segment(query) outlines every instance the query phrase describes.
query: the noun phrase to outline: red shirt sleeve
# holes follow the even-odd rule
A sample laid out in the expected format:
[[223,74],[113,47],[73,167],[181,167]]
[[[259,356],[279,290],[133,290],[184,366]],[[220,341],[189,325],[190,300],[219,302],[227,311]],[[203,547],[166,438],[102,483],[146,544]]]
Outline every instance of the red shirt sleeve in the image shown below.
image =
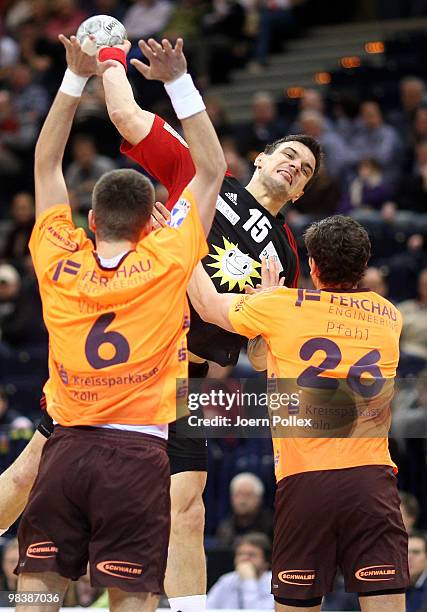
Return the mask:
[[172,127],[156,114],[151,131],[144,139],[134,146],[124,140],[121,146],[121,152],[129,157],[139,164],[152,176],[166,187],[169,195],[166,207],[170,210],[179,198],[184,189],[194,176],[195,168],[187,144]]

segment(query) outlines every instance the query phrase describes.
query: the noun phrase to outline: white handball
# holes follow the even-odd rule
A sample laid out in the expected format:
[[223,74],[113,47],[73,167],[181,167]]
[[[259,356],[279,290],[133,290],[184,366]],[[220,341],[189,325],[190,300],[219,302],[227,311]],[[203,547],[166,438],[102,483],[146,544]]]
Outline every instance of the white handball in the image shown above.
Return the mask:
[[96,15],[85,20],[79,27],[77,31],[76,36],[85,51],[85,46],[90,45],[89,35],[94,35],[96,42],[96,47],[107,46],[113,46],[121,44],[127,39],[127,35],[126,30],[122,23],[113,17],[106,15]]

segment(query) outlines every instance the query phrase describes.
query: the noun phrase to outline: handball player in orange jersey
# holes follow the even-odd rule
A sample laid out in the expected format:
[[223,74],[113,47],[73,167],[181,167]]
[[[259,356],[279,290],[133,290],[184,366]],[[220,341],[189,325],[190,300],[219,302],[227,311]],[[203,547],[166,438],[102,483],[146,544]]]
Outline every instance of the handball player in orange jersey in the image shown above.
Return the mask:
[[[276,287],[248,296],[219,294],[200,263],[193,276],[188,289],[191,302],[204,320],[251,338],[261,335],[267,346],[268,375],[278,383],[294,383],[301,392],[310,394],[328,392],[321,413],[328,424],[335,422],[335,409],[343,407],[341,403],[331,405],[329,401],[339,389],[338,401],[348,397],[363,409],[351,423],[351,435],[338,435],[334,438],[316,435],[316,419],[310,429],[297,436],[273,435],[277,483],[272,569],[272,592],[275,598],[277,612],[319,612],[323,595],[333,590],[334,579],[338,566],[342,570],[347,591],[358,593],[362,612],[405,612],[404,590],[409,585],[407,535],[402,520],[396,482],[396,467],[392,461],[388,450],[389,404],[399,356],[399,339],[402,323],[401,315],[394,305],[369,289],[357,289],[370,256],[370,242],[366,232],[354,219],[337,216],[312,224],[305,233],[311,276],[316,290]],[[383,413],[371,409],[379,406],[388,408]]]
[[[152,612],[163,589],[170,525],[170,476],[166,445],[169,423],[176,419],[176,378],[186,378],[188,369],[186,338],[189,325],[189,311],[185,288],[197,262],[207,253],[206,235],[210,228],[225,167],[224,156],[202,100],[186,70],[182,39],[173,48],[169,42],[148,40],[146,76],[155,68],[157,80],[162,80],[182,125],[196,169],[195,176],[183,191],[171,213],[170,225],[152,232],[154,190],[150,181],[133,170],[117,170],[106,174],[96,183],[88,222],[96,237],[96,249],[83,230],[74,227],[62,170],[63,155],[78,104],[88,77],[100,71],[105,75],[126,72],[124,52],[108,48],[100,51],[98,60],[83,53],[76,38],[59,37],[66,49],[68,69],[38,139],[35,155],[36,224],[29,244],[40,288],[45,322],[49,333],[49,380],[45,386],[48,412],[57,424],[43,451],[38,475],[19,527],[20,560],[17,567],[19,591],[65,592],[70,581],[84,575],[89,561],[92,585],[109,589],[110,610]],[[59,610],[61,601],[50,607]],[[31,605],[33,611],[44,607]]]

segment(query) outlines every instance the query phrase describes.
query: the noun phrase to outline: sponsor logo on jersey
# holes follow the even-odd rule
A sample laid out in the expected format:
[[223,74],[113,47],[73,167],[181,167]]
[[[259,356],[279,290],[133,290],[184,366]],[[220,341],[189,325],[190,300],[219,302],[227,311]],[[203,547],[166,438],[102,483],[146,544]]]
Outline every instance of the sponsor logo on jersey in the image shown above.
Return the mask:
[[230,242],[223,236],[224,248],[211,244],[217,254],[210,254],[209,257],[214,260],[214,263],[208,263],[207,266],[218,269],[210,278],[221,278],[220,285],[225,285],[228,281],[228,290],[231,291],[237,284],[241,292],[246,284],[254,286],[253,279],[261,279],[260,271],[261,264],[250,257],[249,255],[242,252],[237,245]]
[[226,192],[228,193],[224,193],[224,194],[233,204],[237,205],[237,195],[238,194],[234,193]]
[[278,575],[278,579],[282,582],[288,584],[300,586],[308,586],[313,585],[314,581],[316,577],[316,570],[300,570],[296,569],[294,570],[287,570],[281,571]]
[[358,580],[365,581],[370,581],[374,582],[381,581],[389,581],[394,579],[396,574],[396,570],[394,565],[374,565],[361,568],[355,572],[355,576]]
[[184,198],[181,198],[174,206],[171,212],[171,216],[168,225],[173,228],[177,228],[181,226],[181,225],[185,219],[191,208],[190,202]]
[[32,544],[28,547],[26,552],[26,556],[32,558],[42,558],[40,559],[54,558],[58,552],[59,549],[56,547],[53,541],[45,541]]
[[216,209],[223,214],[230,223],[234,226],[240,220],[240,216],[235,212],[223,198],[219,195],[217,199]]
[[130,580],[134,580],[141,576],[143,572],[143,567],[141,564],[123,561],[113,561],[106,561],[97,563],[96,568],[100,571],[109,575],[120,578]]
[[275,256],[277,257],[277,260],[279,272],[282,272],[284,268],[281,262],[276,249],[273,244],[271,240],[265,247],[261,253],[260,254],[260,259]]

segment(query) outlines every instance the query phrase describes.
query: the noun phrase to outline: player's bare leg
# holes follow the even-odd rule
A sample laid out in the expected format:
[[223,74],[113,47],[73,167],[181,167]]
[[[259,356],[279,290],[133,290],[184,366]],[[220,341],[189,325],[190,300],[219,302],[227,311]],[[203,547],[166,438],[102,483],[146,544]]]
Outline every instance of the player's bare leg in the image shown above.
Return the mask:
[[275,605],[275,612],[320,612],[321,606],[303,607],[288,606],[286,605],[280,604],[276,602]]
[[385,595],[362,597],[358,597],[362,612],[405,612],[406,608],[405,603],[405,594],[393,594],[389,595]]
[[[62,602],[66,591],[70,582],[69,578],[65,578],[54,572],[45,572],[41,573],[23,573],[18,578],[18,593],[44,593],[52,596],[52,604],[41,603],[38,605],[33,603],[17,605],[16,612],[46,612],[47,609],[50,612],[58,612],[61,608]],[[56,595],[59,595],[59,602],[54,601]]]
[[109,604],[109,608],[110,612],[133,612],[137,611],[142,612],[154,612],[157,608],[159,597],[150,593],[138,593],[126,592],[120,589],[114,588],[108,588]]
[[42,434],[36,431],[31,440],[23,451],[9,468],[0,475],[0,531],[8,529],[13,524],[23,511],[28,499],[28,497],[37,475],[42,451],[47,440]]
[[183,472],[172,475],[171,480],[171,527],[165,583],[165,591],[169,599],[173,598],[188,597],[206,594],[207,581],[206,576],[206,562],[203,541],[204,533],[205,511],[202,496],[206,483],[207,473],[200,472]]

